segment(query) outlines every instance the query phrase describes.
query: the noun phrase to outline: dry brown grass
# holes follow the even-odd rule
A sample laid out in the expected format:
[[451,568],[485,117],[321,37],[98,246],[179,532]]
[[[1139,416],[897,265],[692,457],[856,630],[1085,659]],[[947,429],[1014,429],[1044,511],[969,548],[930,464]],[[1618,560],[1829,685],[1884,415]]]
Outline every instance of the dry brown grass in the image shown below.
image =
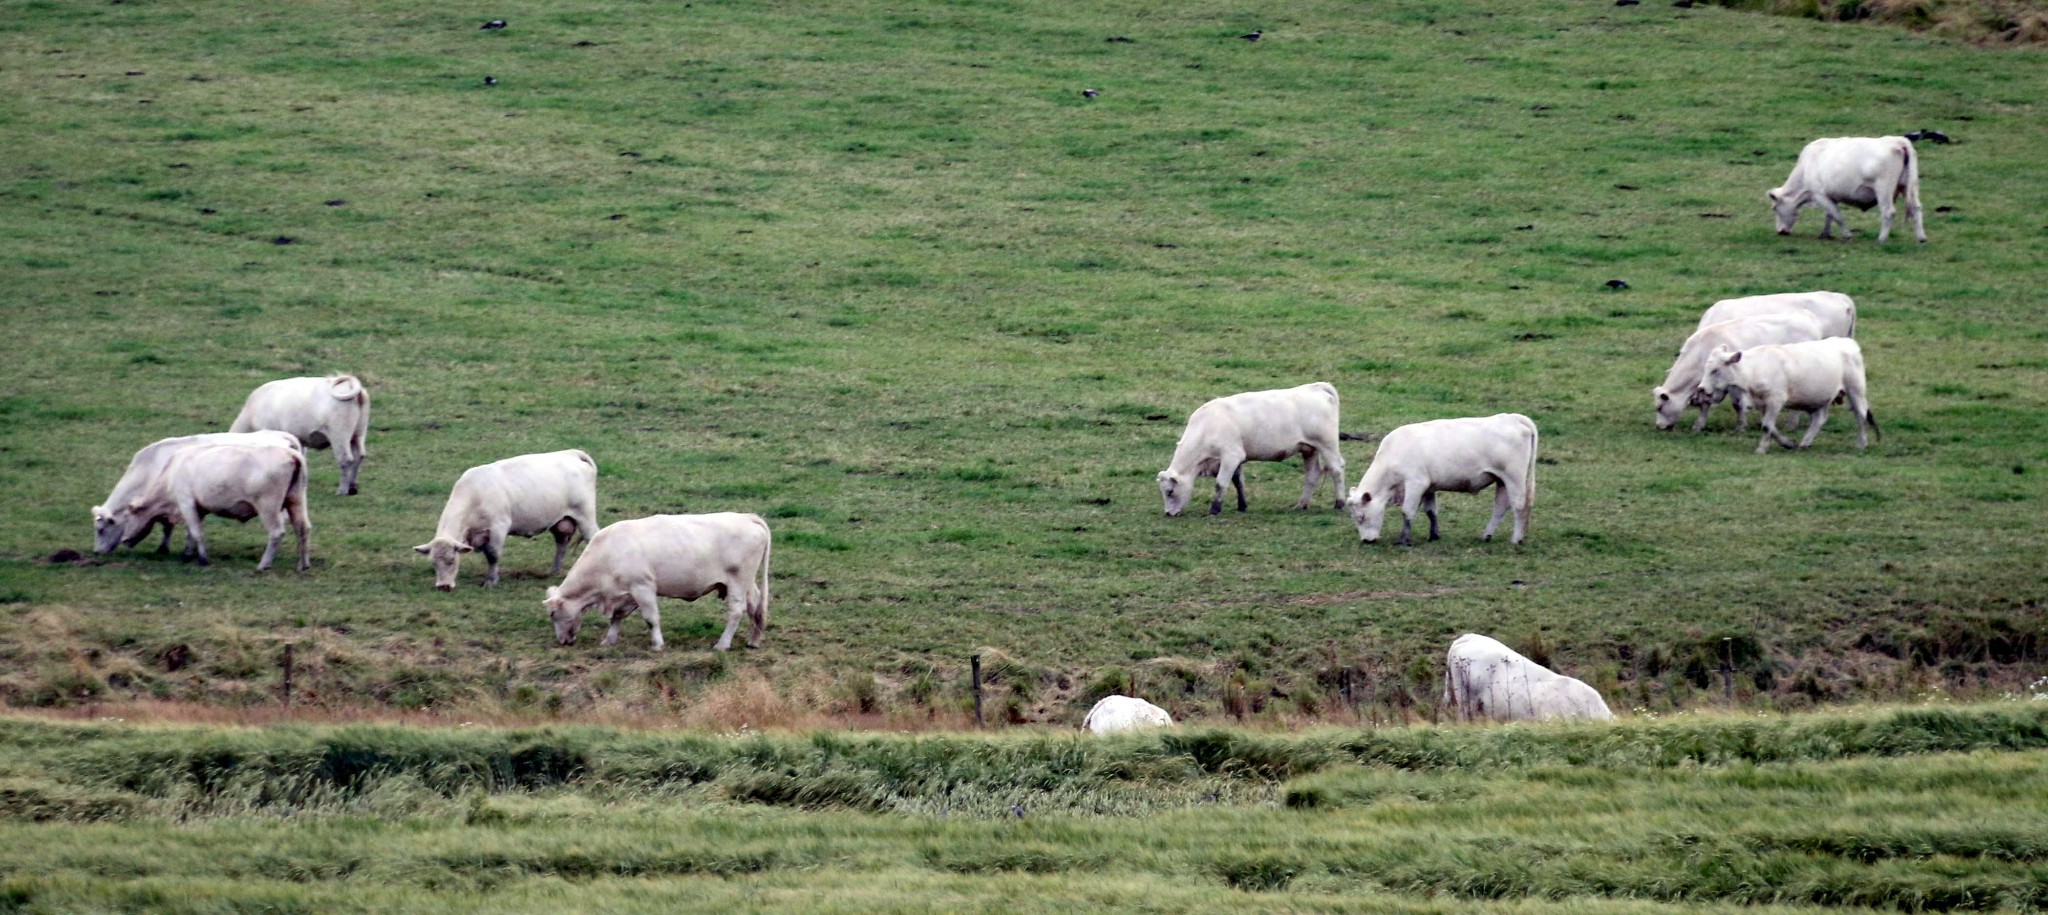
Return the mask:
[[2038,0],[1831,0],[1722,0],[1722,6],[1830,21],[1870,21],[1930,32],[1946,38],[1986,45],[2031,47],[2048,43],[2048,4]]

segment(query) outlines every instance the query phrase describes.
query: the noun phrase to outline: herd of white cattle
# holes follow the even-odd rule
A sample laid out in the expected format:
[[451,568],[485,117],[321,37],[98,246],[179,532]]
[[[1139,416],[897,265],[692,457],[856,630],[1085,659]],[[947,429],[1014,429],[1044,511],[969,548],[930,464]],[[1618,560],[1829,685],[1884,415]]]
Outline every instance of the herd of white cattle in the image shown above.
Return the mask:
[[[759,648],[768,616],[771,533],[755,514],[656,515],[598,527],[596,462],[582,450],[518,456],[471,468],[457,480],[430,541],[413,548],[432,560],[436,589],[454,588],[462,555],[481,550],[488,564],[484,585],[496,585],[505,538],[552,534],[557,548],[549,576],[558,575],[569,548],[579,537],[588,544],[560,585],[548,588],[543,601],[560,645],[572,645],[586,612],[596,608],[611,623],[602,644],[615,644],[621,621],[636,608],[649,625],[653,649],[663,648],[657,600],[721,594],[728,606],[728,624],[714,648],[727,651],[742,621],[751,621],[747,645]],[[1156,476],[1167,516],[1182,514],[1202,477],[1216,483],[1208,513],[1221,513],[1227,486],[1235,486],[1238,510],[1246,510],[1243,464],[1303,456],[1305,481],[1298,509],[1309,508],[1323,476],[1331,476],[1337,508],[1349,512],[1362,542],[1377,542],[1388,505],[1399,502],[1404,520],[1397,544],[1409,545],[1416,512],[1427,515],[1430,541],[1439,540],[1436,493],[1495,490],[1493,512],[1481,538],[1489,541],[1511,511],[1513,543],[1525,540],[1533,505],[1539,435],[1534,421],[1520,413],[1441,419],[1400,426],[1382,436],[1371,463],[1348,494],[1339,442],[1339,392],[1325,381],[1287,389],[1239,393],[1209,401],[1191,414],[1168,467]],[[167,552],[174,522],[186,528],[185,555],[208,563],[203,517],[260,518],[269,538],[257,569],[268,570],[287,529],[296,533],[299,571],[310,568],[306,448],[332,448],[341,472],[337,495],[355,495],[366,450],[370,397],[358,377],[341,374],[270,381],[250,393],[229,432],[162,439],[137,451],[106,501],[92,509],[98,554],[137,544],[161,525],[159,552]],[[1731,399],[1745,430],[1751,406],[1762,408],[1762,455],[1774,440],[1786,448],[1811,446],[1834,404],[1845,402],[1857,418],[1857,448],[1877,426],[1868,401],[1853,300],[1839,293],[1816,291],[1722,300],[1705,312],[1654,395],[1655,427],[1669,430],[1689,406],[1700,411],[1693,430],[1703,430],[1712,406]],[[1805,205],[1824,209],[1823,238],[1842,220],[1837,204],[1881,208],[1880,243],[1889,236],[1896,199],[1903,199],[1918,240],[1924,242],[1914,148],[1904,137],[1822,139],[1807,145],[1785,184],[1768,192],[1780,235],[1788,233]],[[1558,675],[1486,636],[1466,633],[1452,644],[1445,664],[1444,703],[1464,719],[1612,718],[1599,693],[1579,680]],[[1109,696],[1091,709],[1084,726],[1099,735],[1172,724],[1166,711],[1135,697]],[[1808,413],[1808,431],[1796,446],[1777,426],[1786,408]]]

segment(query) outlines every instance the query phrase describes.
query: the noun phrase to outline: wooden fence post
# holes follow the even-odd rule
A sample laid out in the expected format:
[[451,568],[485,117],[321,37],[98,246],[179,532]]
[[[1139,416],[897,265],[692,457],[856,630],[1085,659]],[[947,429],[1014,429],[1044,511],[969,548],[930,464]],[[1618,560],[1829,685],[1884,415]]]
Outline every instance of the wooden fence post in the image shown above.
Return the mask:
[[981,656],[977,654],[971,657],[971,676],[976,728],[984,727],[983,696],[983,691],[981,665]]
[[282,691],[282,701],[285,707],[289,707],[291,703],[294,660],[294,646],[289,643],[284,647],[282,663],[283,674]]

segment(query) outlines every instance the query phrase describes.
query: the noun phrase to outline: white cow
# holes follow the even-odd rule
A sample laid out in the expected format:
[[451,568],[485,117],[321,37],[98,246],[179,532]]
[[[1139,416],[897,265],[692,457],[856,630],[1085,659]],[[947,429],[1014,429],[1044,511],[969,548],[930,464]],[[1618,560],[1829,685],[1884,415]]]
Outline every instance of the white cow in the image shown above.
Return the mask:
[[573,538],[580,534],[587,541],[597,534],[596,465],[587,453],[575,449],[510,458],[468,469],[457,481],[441,515],[433,539],[413,548],[433,561],[436,589],[454,589],[462,554],[481,549],[488,563],[485,587],[498,583],[500,557],[507,536],[531,537],[551,531],[557,547],[549,575],[557,575]]
[[[1691,334],[1682,346],[1664,381],[1652,390],[1656,429],[1669,430],[1689,405],[1698,406],[1699,414],[1692,431],[1705,429],[1709,412],[1718,399],[1700,396],[1705,360],[1716,347],[1726,345],[1739,350],[1765,344],[1791,343],[1818,340],[1826,336],[1817,320],[1807,313],[1783,313],[1744,318],[1710,325]],[[1740,430],[1747,427],[1748,402],[1737,396],[1736,401]]]
[[1866,211],[1876,205],[1882,218],[1878,242],[1886,242],[1893,223],[1897,198],[1904,198],[1907,217],[1911,219],[1917,241],[1927,242],[1922,220],[1916,152],[1911,141],[1901,136],[1821,138],[1806,145],[1784,184],[1766,193],[1775,215],[1777,234],[1789,235],[1803,206],[1819,206],[1825,214],[1822,238],[1830,238],[1833,226],[1840,223],[1844,242],[1852,236],[1836,204],[1845,203]]
[[716,591],[726,600],[728,625],[714,648],[727,651],[743,616],[752,616],[748,647],[759,648],[768,616],[771,537],[766,521],[754,514],[719,513],[699,515],[662,515],[617,522],[598,532],[560,585],[547,589],[545,600],[560,645],[572,645],[585,612],[594,607],[611,620],[603,646],[616,643],[622,618],[636,606],[650,627],[654,650],[663,648],[657,597],[676,597],[688,601]]
[[1865,426],[1881,433],[1867,400],[1865,365],[1859,344],[1849,338],[1829,338],[1815,342],[1759,346],[1739,351],[1724,345],[1709,354],[1701,387],[1702,396],[1713,397],[1730,390],[1763,407],[1762,423],[1765,433],[1755,452],[1763,455],[1773,440],[1788,449],[1796,446],[1777,427],[1778,414],[1787,407],[1808,412],[1811,427],[1796,447],[1803,448],[1811,445],[1827,418],[1829,405],[1845,401],[1858,418],[1857,448],[1867,448],[1868,438]]
[[324,377],[305,377],[276,380],[262,385],[249,395],[229,431],[281,430],[295,434],[309,449],[333,448],[342,475],[336,494],[351,495],[358,493],[357,474],[365,456],[370,403],[366,389],[354,375],[342,374]]
[[1165,710],[1143,699],[1118,695],[1112,695],[1103,698],[1091,708],[1084,721],[1083,727],[1097,736],[1102,736],[1173,725],[1172,719]]
[[1809,314],[1820,322],[1823,336],[1855,337],[1857,316],[1855,302],[1848,295],[1827,291],[1813,291],[1797,293],[1777,293],[1719,300],[1704,312],[1696,329],[1727,321],[1764,315],[1795,313]]
[[1580,680],[1552,672],[1491,637],[1467,633],[1455,640],[1447,653],[1443,705],[1455,709],[1460,720],[1531,721],[1562,719],[1612,720],[1613,715],[1597,691]]
[[[127,505],[144,491],[161,473],[171,457],[177,450],[194,445],[231,443],[279,445],[304,452],[297,438],[286,432],[267,431],[254,433],[210,433],[162,439],[136,451],[125,472],[103,503],[92,509],[96,539],[96,553],[111,553],[121,542],[123,527],[114,520],[114,509]],[[166,553],[174,525],[168,516],[160,516],[154,521],[162,527],[163,537],[156,552]]]
[[[212,514],[243,522],[259,516],[268,534],[268,543],[257,567],[259,571],[269,569],[288,524],[297,533],[300,572],[308,570],[310,523],[306,507],[306,461],[299,448],[270,443],[262,444],[197,444],[175,450],[145,490],[125,504],[111,507],[107,516],[119,530],[114,540],[131,546],[145,537],[160,517],[175,517],[187,527],[187,554],[195,552],[201,566],[211,562],[203,531],[203,517]],[[113,547],[103,539],[97,551],[109,552]]]
[[1283,461],[1296,454],[1304,456],[1305,484],[1297,509],[1307,509],[1324,472],[1335,475],[1336,506],[1341,507],[1345,483],[1344,461],[1339,448],[1339,396],[1334,386],[1322,381],[1287,389],[1241,393],[1208,401],[1191,415],[1168,468],[1157,475],[1166,516],[1179,516],[1191,498],[1194,482],[1201,477],[1214,477],[1216,488],[1209,514],[1221,512],[1227,480],[1236,486],[1238,511],[1247,510],[1241,467],[1247,461]]
[[1439,539],[1435,494],[1440,491],[1475,493],[1489,486],[1496,487],[1494,511],[1482,537],[1489,541],[1510,509],[1514,511],[1512,542],[1519,544],[1524,538],[1535,493],[1534,471],[1538,447],[1538,431],[1532,420],[1521,414],[1505,413],[1483,418],[1443,419],[1401,426],[1384,435],[1370,466],[1345,501],[1363,542],[1377,542],[1388,503],[1399,499],[1405,519],[1397,545],[1411,545],[1411,528],[1418,507],[1428,515],[1431,541]]

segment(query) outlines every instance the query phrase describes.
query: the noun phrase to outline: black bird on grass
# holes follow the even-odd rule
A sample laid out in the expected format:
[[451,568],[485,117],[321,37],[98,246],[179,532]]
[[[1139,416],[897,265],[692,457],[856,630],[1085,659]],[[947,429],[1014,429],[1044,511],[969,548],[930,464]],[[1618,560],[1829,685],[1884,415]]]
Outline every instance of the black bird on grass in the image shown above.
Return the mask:
[[1905,134],[1905,138],[1916,143],[1925,140],[1940,144],[1947,144],[1951,142],[1951,138],[1940,132],[1926,129],[1922,129]]
[[1262,39],[1263,33],[1263,29],[1256,29],[1239,37],[1249,42],[1256,42]]
[[1611,279],[1604,284],[1607,288],[1617,291],[1629,288],[1629,284],[1625,281],[1620,279]]
[[494,76],[486,75],[483,79],[483,84],[486,86],[494,86],[498,84],[498,80]]
[[480,30],[499,30],[507,27],[507,21],[500,19],[494,19],[482,25]]
[[1085,88],[1080,92],[1084,97],[1092,99],[1098,97],[1100,93],[1100,90],[1092,88]]

